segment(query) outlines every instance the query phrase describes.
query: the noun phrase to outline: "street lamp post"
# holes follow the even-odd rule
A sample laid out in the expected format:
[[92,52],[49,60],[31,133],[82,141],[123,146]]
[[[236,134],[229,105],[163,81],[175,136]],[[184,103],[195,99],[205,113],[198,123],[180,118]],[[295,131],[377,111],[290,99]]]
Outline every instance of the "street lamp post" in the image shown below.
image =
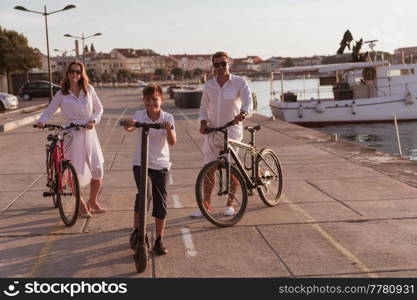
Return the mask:
[[42,12],[37,11],[29,10],[22,6],[15,6],[14,9],[29,12],[40,14],[44,16],[45,24],[46,39],[47,47],[47,53],[48,69],[48,73],[50,92],[50,96],[49,101],[51,101],[53,96],[52,82],[51,67],[50,61],[49,42],[48,29],[47,16],[55,13],[71,9],[77,7],[74,5],[68,5],[66,6],[62,9],[56,11],[48,12],[47,11],[46,4],[44,7],[44,11]]
[[92,35],[84,37],[84,33],[82,33],[82,36],[75,36],[70,34],[66,34],[63,36],[68,37],[69,37],[77,39],[81,39],[82,41],[82,53],[83,63],[86,68],[85,61],[85,55],[84,44],[84,40],[89,38],[97,36],[101,36],[103,34],[101,33],[96,33]]

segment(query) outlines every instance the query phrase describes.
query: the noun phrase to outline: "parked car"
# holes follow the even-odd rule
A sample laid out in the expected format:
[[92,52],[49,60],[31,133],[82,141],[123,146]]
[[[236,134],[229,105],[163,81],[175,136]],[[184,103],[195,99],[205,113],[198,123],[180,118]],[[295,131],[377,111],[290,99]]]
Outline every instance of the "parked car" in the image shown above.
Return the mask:
[[142,81],[138,81],[137,84],[137,85],[139,88],[143,88],[147,86],[147,84],[146,83]]
[[[31,81],[22,85],[22,86],[19,91],[19,95],[22,99],[27,101],[33,98],[36,98],[49,97],[50,92],[49,89],[49,82],[47,81]],[[52,83],[53,94],[54,96],[56,92],[61,89],[61,86],[60,86],[56,84]]]
[[0,93],[0,113],[4,112],[7,109],[14,109],[18,108],[18,98],[14,95],[9,94],[5,93]]

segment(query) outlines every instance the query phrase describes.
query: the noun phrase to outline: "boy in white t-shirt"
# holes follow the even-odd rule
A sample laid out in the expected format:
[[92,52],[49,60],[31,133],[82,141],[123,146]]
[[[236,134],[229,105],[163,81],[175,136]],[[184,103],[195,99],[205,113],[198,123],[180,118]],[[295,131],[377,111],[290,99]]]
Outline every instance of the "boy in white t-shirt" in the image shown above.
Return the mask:
[[[128,125],[124,126],[126,131],[134,131],[134,122],[149,123],[161,123],[163,128],[159,129],[149,129],[148,164],[148,175],[152,183],[152,189],[148,194],[152,193],[153,205],[152,217],[155,217],[156,233],[156,238],[154,248],[154,252],[159,255],[167,254],[167,248],[161,243],[165,225],[167,192],[166,189],[170,165],[169,145],[173,146],[176,142],[176,134],[173,128],[174,124],[174,119],[172,115],[161,110],[161,105],[163,101],[163,93],[161,87],[156,84],[149,84],[143,90],[143,98],[145,110],[140,111],[136,111],[132,119],[128,119]],[[141,143],[142,128],[139,128],[137,138],[137,144],[133,158],[133,171],[138,191],[136,195],[134,219],[134,230],[130,237],[130,245],[132,249],[135,249],[138,238],[138,232],[139,216],[138,207],[140,183]],[[145,240],[148,242],[147,235]]]

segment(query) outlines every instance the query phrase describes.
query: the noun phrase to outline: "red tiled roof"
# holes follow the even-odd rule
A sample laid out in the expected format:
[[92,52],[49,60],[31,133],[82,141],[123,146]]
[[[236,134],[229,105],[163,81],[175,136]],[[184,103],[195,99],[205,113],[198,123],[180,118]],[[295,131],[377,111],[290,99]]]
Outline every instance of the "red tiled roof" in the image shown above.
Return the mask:
[[198,58],[201,57],[208,59],[211,59],[212,55],[208,54],[174,54],[169,56],[172,57],[176,59],[179,59],[185,57],[192,59]]
[[114,50],[118,51],[121,54],[125,57],[128,58],[138,58],[144,56],[160,56],[156,52],[150,49],[141,49],[123,48],[115,48]]

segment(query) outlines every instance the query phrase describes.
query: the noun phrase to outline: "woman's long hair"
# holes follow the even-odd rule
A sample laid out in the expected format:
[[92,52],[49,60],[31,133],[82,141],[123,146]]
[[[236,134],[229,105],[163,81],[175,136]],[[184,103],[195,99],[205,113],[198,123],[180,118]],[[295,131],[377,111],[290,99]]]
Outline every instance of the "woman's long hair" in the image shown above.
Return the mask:
[[80,66],[82,73],[80,78],[78,82],[78,86],[84,91],[85,95],[87,95],[87,89],[89,82],[88,76],[87,76],[84,65],[81,61],[75,60],[77,61],[72,61],[68,66],[66,70],[62,85],[62,94],[67,95],[69,94],[70,83],[68,75],[69,75],[69,71],[73,65],[77,65]]

